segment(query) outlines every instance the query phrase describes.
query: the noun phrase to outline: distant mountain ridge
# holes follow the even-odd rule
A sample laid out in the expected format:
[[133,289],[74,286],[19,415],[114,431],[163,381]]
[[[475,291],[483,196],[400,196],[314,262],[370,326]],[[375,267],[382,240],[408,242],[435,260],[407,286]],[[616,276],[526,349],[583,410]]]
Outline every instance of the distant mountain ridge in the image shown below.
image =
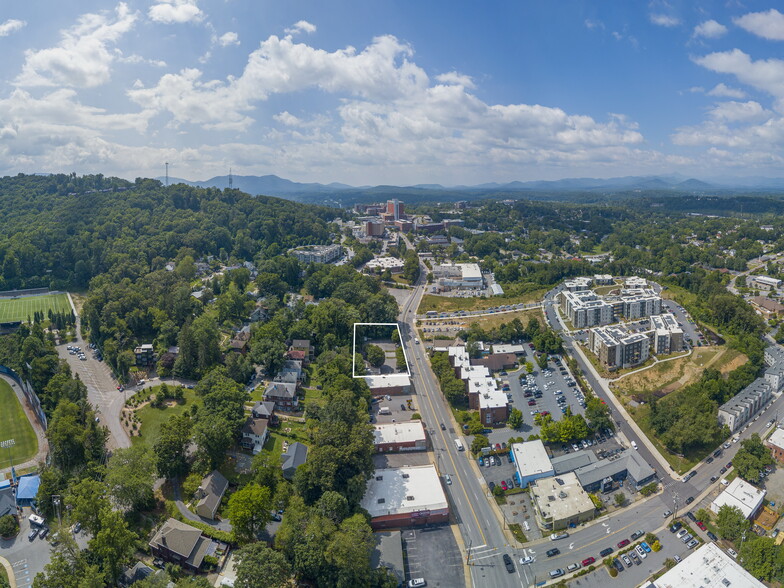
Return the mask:
[[[784,178],[749,177],[735,178],[724,177],[706,181],[678,174],[648,176],[630,176],[610,178],[569,178],[554,180],[515,181],[504,183],[493,182],[474,185],[444,186],[440,184],[420,184],[409,186],[378,185],[374,186],[353,186],[341,183],[324,184],[295,182],[275,175],[253,176],[232,175],[233,187],[253,195],[268,195],[305,202],[326,203],[343,206],[358,202],[398,195],[402,198],[409,197],[418,201],[435,200],[468,200],[490,197],[512,197],[516,194],[534,197],[536,192],[556,200],[559,193],[572,200],[577,192],[599,195],[641,192],[687,193],[693,195],[728,195],[740,193],[784,193]],[[193,181],[180,178],[169,177],[170,184],[181,183],[201,187],[228,188],[230,176],[224,175],[201,181]]]

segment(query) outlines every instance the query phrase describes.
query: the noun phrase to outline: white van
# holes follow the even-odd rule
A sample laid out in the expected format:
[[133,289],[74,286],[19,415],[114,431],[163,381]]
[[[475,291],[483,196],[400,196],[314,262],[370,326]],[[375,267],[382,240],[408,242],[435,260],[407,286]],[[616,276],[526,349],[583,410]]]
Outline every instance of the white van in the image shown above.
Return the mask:
[[44,526],[45,520],[44,518],[34,514],[29,515],[29,519],[31,526],[36,526],[40,527]]
[[456,447],[458,451],[464,451],[464,447],[462,441],[459,439],[455,439],[454,442]]
[[383,415],[390,415],[391,411],[389,407],[387,406],[383,406],[379,408],[378,414]]
[[639,449],[638,448],[636,441],[632,440],[631,443],[632,448],[635,450]]

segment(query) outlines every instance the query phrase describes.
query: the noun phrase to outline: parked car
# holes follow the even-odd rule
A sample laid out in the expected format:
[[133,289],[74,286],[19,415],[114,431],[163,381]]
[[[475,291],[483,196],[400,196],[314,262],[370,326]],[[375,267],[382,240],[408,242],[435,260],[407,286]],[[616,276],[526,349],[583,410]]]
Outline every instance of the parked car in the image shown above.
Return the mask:
[[583,560],[582,560],[581,564],[584,568],[592,564],[596,561],[594,557],[589,557]]
[[691,496],[687,498],[685,502],[687,504],[692,504],[690,503],[694,502],[694,498],[695,497]]
[[631,559],[625,554],[621,556],[621,557],[626,565],[627,567],[631,567],[633,565]]
[[710,531],[709,532],[708,530],[707,535],[712,541],[717,541],[718,539],[716,535]]
[[622,572],[625,569],[618,558],[614,558],[612,562],[612,564],[618,572]]
[[707,530],[705,524],[701,521],[697,521],[697,525],[701,530],[705,531]]
[[31,530],[28,536],[28,540],[32,542],[37,536],[39,531],[37,527],[32,529]]
[[646,553],[651,553],[651,549],[647,542],[644,541],[640,543],[640,546],[644,549]]
[[613,552],[615,550],[614,549],[609,547],[604,549],[599,552],[600,557],[605,557]]
[[551,578],[556,578],[561,576],[565,574],[564,573],[563,569],[559,568],[549,572],[550,579]]
[[674,533],[681,529],[682,525],[682,524],[679,520],[672,525],[670,527],[670,533]]
[[687,546],[690,550],[699,544],[698,540],[694,539],[693,539],[687,543]]
[[569,537],[569,533],[567,532],[562,532],[558,533],[554,533],[550,535],[550,540],[554,541],[557,540],[563,539]]
[[567,567],[567,572],[572,572],[580,568],[581,564],[576,562],[575,563],[569,564]]
[[638,545],[634,548],[637,555],[638,555],[640,559],[644,559],[648,556],[647,555],[645,551],[641,546],[642,545]]
[[642,530],[638,530],[633,533],[630,536],[632,540],[634,540],[644,535],[644,531]]
[[628,539],[624,539],[617,544],[617,548],[620,549],[630,544],[630,540]]
[[417,579],[413,579],[409,580],[408,584],[408,588],[422,588],[426,586],[427,584],[425,579],[423,578],[415,578]]
[[672,515],[672,511],[668,510],[666,510],[663,514],[663,518],[666,518]]

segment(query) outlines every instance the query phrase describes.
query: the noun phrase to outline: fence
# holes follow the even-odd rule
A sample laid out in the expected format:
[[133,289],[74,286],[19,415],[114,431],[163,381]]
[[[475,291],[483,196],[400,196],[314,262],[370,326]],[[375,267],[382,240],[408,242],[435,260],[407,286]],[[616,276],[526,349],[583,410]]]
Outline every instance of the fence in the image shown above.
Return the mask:
[[50,292],[48,287],[44,288],[35,288],[19,290],[0,291],[0,297],[4,298],[11,297],[21,297],[26,296],[41,295],[53,293],[59,293],[57,292]]
[[46,416],[42,408],[38,397],[29,381],[25,382],[14,370],[4,365],[0,365],[0,373],[5,374],[12,378],[22,390],[30,406],[44,431],[46,431],[48,425]]

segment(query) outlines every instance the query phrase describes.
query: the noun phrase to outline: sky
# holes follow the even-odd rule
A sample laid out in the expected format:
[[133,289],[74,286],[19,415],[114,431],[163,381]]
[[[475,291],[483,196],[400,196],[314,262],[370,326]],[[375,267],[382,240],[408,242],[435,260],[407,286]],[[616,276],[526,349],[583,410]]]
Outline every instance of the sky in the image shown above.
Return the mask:
[[447,185],[585,177],[674,174],[705,179],[732,176],[784,177],[784,5],[775,1],[626,0],[490,1],[209,0],[81,1],[39,0],[35,2],[6,2],[0,15],[0,172],[4,174],[57,172],[100,173],[127,178],[163,176],[167,161],[170,175],[199,181],[218,175],[276,175],[296,181],[361,185],[439,183]]

